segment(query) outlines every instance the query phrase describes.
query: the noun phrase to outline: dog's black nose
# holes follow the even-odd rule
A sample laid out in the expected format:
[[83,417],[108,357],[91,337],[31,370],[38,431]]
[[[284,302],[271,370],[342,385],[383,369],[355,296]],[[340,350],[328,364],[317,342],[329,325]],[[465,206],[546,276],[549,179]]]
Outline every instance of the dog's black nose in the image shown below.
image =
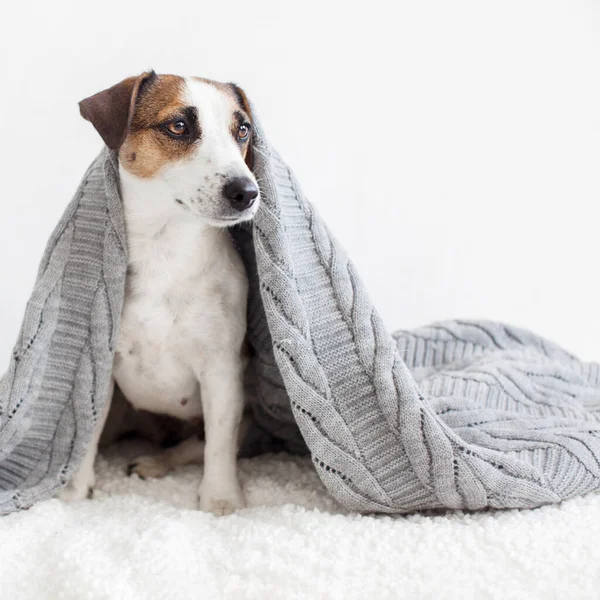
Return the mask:
[[254,202],[258,195],[259,191],[257,186],[250,178],[244,177],[239,177],[229,181],[223,188],[223,194],[230,202],[232,207],[237,210],[242,211],[250,207]]

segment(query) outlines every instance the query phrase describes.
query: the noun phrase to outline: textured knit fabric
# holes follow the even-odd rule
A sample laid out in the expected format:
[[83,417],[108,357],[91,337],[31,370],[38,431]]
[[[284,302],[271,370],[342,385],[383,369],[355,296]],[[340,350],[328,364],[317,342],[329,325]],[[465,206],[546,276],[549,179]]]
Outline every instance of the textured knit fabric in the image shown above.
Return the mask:
[[[261,186],[262,202],[252,225],[231,231],[249,273],[248,339],[255,351],[248,373],[258,425],[295,451],[308,448],[321,479],[339,502],[354,511],[395,513],[437,508],[466,509],[534,507],[600,488],[600,365],[581,362],[557,346],[526,331],[494,323],[454,321],[390,335],[375,310],[351,262],[301,192],[289,168],[271,148],[257,122],[255,145],[255,171]],[[0,383],[0,513],[11,512],[53,495],[71,476],[81,460],[106,398],[124,293],[126,266],[126,241],[115,154],[105,149],[92,165],[48,243],[9,368]]]

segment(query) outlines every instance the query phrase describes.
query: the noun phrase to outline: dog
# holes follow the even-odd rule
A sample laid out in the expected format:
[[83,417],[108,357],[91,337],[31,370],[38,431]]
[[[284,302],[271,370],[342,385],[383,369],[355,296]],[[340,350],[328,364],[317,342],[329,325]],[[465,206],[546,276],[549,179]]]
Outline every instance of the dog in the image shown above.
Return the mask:
[[252,114],[245,92],[237,86],[195,77],[156,74],[152,71],[125,80],[80,102],[81,116],[90,121],[109,148],[118,152],[119,175],[127,235],[128,255],[125,296],[115,352],[109,400],[81,465],[59,496],[66,500],[80,500],[89,495],[94,485],[94,459],[116,385],[133,408],[163,414],[204,426],[204,440],[194,435],[159,456],[141,457],[133,462],[129,471],[143,476],[162,476],[176,465],[204,461],[204,474],[200,489],[200,509],[222,516],[245,506],[244,496],[238,480],[236,463],[244,405],[243,377],[247,359],[244,350],[248,285],[245,269],[226,228],[252,219],[260,203],[260,191],[252,169]]

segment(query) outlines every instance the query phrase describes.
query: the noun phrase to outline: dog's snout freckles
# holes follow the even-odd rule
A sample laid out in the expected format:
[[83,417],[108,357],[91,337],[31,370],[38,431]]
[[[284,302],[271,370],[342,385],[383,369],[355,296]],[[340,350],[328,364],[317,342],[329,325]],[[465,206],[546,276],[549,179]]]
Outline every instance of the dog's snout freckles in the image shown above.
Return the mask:
[[238,211],[243,211],[251,207],[254,203],[259,193],[258,185],[248,177],[236,177],[226,182],[223,187],[222,194],[230,203],[233,208]]

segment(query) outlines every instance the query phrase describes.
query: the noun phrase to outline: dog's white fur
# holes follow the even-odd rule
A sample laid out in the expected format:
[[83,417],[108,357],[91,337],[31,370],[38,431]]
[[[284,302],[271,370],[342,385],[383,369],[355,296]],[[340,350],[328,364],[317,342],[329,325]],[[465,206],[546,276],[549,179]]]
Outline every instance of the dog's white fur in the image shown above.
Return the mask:
[[[128,400],[137,408],[185,419],[204,417],[205,444],[194,437],[160,459],[144,457],[136,461],[138,472],[149,475],[157,464],[166,467],[204,458],[204,475],[200,492],[200,508],[218,514],[227,514],[243,506],[245,501],[236,474],[237,439],[244,401],[242,381],[245,364],[240,352],[246,329],[247,280],[244,268],[225,227],[231,224],[231,207],[221,193],[224,180],[237,176],[254,178],[231,134],[231,99],[216,87],[202,81],[185,79],[188,104],[196,107],[202,131],[202,139],[192,157],[168,164],[155,176],[145,179],[135,176],[120,164],[120,178],[129,252],[125,299],[112,376]],[[68,499],[84,498],[94,483],[93,464],[103,420],[81,467],[61,496]],[[258,197],[252,206],[238,215],[237,222],[252,218],[260,202]]]

